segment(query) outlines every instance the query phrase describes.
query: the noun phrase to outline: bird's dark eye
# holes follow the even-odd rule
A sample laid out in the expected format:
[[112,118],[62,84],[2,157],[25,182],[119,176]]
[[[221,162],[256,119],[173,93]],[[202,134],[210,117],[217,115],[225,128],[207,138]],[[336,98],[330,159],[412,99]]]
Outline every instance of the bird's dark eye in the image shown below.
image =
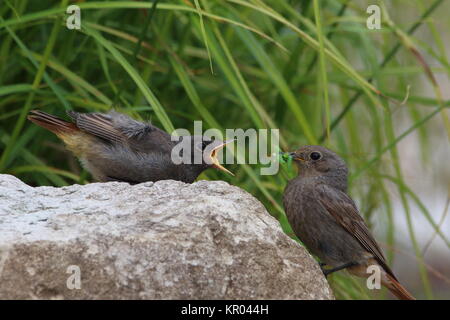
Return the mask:
[[313,161],[319,160],[322,156],[320,152],[312,152],[309,156],[311,160],[315,160]]
[[211,141],[204,141],[206,140],[202,141],[202,142],[198,144],[198,149],[204,151],[207,146],[213,142]]

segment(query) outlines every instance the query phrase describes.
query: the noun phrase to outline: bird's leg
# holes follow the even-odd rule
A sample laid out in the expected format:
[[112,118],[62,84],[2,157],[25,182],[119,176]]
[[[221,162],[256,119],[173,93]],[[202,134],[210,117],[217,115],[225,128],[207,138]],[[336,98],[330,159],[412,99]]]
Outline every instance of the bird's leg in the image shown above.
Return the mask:
[[319,262],[319,265],[323,273],[325,274],[326,270],[325,268],[324,268],[327,264],[323,262]]
[[321,269],[325,276],[326,276],[327,269],[325,269],[325,266],[327,266],[327,264],[323,262],[319,262],[319,265]]
[[334,268],[328,270],[323,268],[322,265],[321,265],[323,273],[324,273],[325,277],[326,277],[330,274],[334,272],[339,271],[346,268],[351,267],[355,265],[357,265],[357,263],[353,262],[349,262]]

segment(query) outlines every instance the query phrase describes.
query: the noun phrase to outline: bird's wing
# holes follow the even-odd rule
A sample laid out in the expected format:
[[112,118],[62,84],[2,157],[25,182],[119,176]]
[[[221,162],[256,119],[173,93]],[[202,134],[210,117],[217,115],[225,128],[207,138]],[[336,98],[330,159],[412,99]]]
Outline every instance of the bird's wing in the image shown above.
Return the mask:
[[106,114],[100,113],[79,113],[72,111],[68,111],[68,115],[72,118],[78,128],[93,135],[108,141],[129,145],[133,149],[137,151],[146,152],[153,150],[163,149],[167,149],[171,146],[170,141],[170,135],[164,131],[148,123],[140,122],[133,119],[123,114],[113,111]]
[[384,256],[376,241],[371,234],[363,219],[360,215],[356,206],[352,199],[345,193],[335,188],[322,184],[315,189],[320,202],[330,215],[334,217],[339,224],[347,231],[358,240],[363,247],[374,256],[377,261],[385,270],[390,275],[395,278],[395,276],[387,264]]
[[123,143],[126,141],[126,137],[121,131],[114,127],[113,120],[111,116],[107,114],[97,113],[80,113],[72,111],[68,111],[67,113],[72,119],[76,125],[79,129],[102,139],[113,142],[119,142]]

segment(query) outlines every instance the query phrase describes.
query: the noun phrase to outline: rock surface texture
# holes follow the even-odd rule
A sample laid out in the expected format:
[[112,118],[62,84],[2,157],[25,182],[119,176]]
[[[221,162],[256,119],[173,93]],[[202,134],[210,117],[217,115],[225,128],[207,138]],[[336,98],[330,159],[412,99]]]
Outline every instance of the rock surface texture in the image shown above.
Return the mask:
[[0,174],[0,299],[333,299],[332,293],[319,267],[307,251],[283,233],[278,223],[253,196],[238,188],[221,181],[200,181],[190,185],[170,180],[131,186],[125,182],[97,183],[56,188],[52,187],[31,187],[12,176]]

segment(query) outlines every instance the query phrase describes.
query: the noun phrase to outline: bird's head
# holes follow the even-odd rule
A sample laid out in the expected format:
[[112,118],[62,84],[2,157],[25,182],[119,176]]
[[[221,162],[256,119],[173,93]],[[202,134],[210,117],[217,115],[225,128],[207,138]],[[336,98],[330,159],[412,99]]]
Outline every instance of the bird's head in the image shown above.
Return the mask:
[[204,170],[212,167],[233,175],[232,173],[221,165],[218,158],[219,151],[225,147],[229,143],[234,140],[226,141],[220,140],[198,135],[193,136],[182,136],[177,142],[180,148],[180,156],[183,157],[183,166],[190,168],[189,170],[194,174],[199,174]]
[[311,145],[313,146],[304,146],[293,152],[288,153],[299,169],[299,175],[304,176],[330,176],[343,175],[347,178],[347,167],[342,158],[332,151],[324,147]]
[[201,152],[202,156],[202,164],[208,167],[213,167],[220,170],[225,172],[231,175],[235,175],[234,174],[221,165],[218,159],[218,152],[222,149],[228,144],[235,140],[224,141],[216,139],[212,139],[208,137],[202,136],[201,137],[193,136],[193,145],[196,152]]

